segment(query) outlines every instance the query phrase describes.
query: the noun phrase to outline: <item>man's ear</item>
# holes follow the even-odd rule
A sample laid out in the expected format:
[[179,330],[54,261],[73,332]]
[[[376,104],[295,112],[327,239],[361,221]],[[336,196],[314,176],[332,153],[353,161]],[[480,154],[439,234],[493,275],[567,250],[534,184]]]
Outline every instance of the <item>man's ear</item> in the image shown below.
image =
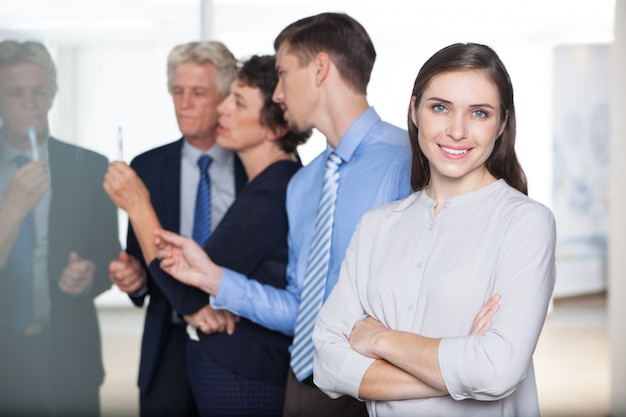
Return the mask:
[[318,86],[322,84],[328,75],[332,62],[329,56],[326,52],[320,52],[313,58],[313,64],[315,68],[316,74],[316,85]]

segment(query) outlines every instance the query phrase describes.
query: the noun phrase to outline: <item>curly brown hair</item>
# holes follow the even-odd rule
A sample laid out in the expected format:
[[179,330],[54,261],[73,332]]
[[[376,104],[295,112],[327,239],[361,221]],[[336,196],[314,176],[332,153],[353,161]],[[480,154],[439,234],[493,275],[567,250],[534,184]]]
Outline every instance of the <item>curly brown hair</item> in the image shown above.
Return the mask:
[[242,84],[251,87],[260,89],[263,100],[263,105],[261,109],[260,120],[262,125],[266,126],[275,131],[282,130],[286,130],[285,134],[279,138],[278,142],[282,150],[290,154],[297,154],[297,146],[304,143],[311,135],[312,131],[300,132],[296,132],[289,130],[288,123],[284,117],[284,113],[280,105],[272,100],[272,96],[278,82],[278,78],[275,68],[275,56],[271,55],[263,55],[265,56],[254,55],[248,59],[242,64],[237,73],[236,80]]

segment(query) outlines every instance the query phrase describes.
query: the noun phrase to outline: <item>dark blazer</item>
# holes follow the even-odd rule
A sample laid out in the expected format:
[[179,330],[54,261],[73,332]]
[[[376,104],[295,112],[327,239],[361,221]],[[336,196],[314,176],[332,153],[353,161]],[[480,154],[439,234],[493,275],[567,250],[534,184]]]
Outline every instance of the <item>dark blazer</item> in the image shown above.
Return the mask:
[[[180,226],[180,197],[181,155],[183,142],[182,138],[176,141],[148,151],[138,156],[131,162],[131,166],[143,181],[150,192],[151,201],[161,224],[164,229],[179,232]],[[172,311],[172,307],[152,278],[144,261],[139,244],[133,230],[129,224],[127,240],[127,252],[138,259],[143,263],[147,273],[147,284],[148,292],[140,297],[130,297],[134,304],[141,307],[144,303],[145,297],[149,294],[150,301],[147,308],[142,341],[138,384],[143,393],[148,392],[159,363],[163,346],[168,337]],[[235,179],[237,192],[244,186],[247,180],[244,169],[239,158],[235,155]]]
[[[94,298],[111,287],[108,270],[109,261],[117,258],[120,248],[117,210],[101,186],[109,163],[104,156],[88,150],[50,138],[48,142],[52,197],[49,214],[48,243],[48,273],[51,304],[50,329],[51,357],[56,374],[66,385],[66,389],[70,395],[72,385],[92,385],[96,387],[102,383],[104,375],[99,327],[94,302]],[[65,294],[58,288],[58,282],[67,263],[71,251],[77,252],[82,258],[92,260],[95,264],[95,274],[93,282],[86,294],[78,296]],[[6,270],[0,270],[0,325],[6,325],[12,312],[15,290]]]
[[[218,226],[210,236],[204,246],[206,252],[216,264],[228,268],[262,284],[284,289],[287,285],[286,272],[288,253],[287,241],[288,223],[285,207],[287,184],[294,173],[301,167],[300,163],[291,161],[279,161],[269,166],[249,183],[240,193]],[[284,385],[288,371],[289,357],[288,348],[292,340],[290,336],[268,329],[241,316],[232,335],[224,333],[204,334],[198,333],[205,352],[226,369],[245,377]],[[180,283],[161,270],[157,258],[149,265],[152,277],[164,291],[167,298],[180,314],[192,314],[207,303],[208,295],[199,289]]]

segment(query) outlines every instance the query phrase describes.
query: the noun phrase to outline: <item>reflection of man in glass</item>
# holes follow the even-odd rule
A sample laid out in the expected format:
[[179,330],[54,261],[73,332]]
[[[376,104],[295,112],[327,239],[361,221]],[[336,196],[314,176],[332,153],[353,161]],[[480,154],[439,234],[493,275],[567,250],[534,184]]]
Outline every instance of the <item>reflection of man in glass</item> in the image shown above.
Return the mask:
[[108,165],[106,158],[91,151],[59,141],[49,136],[47,116],[56,92],[56,69],[48,51],[40,43],[4,41],[0,43],[0,384],[0,416],[93,416],[99,414],[99,389],[104,377],[99,328],[93,299],[110,287],[107,265],[120,251],[116,210],[102,189],[103,177]]

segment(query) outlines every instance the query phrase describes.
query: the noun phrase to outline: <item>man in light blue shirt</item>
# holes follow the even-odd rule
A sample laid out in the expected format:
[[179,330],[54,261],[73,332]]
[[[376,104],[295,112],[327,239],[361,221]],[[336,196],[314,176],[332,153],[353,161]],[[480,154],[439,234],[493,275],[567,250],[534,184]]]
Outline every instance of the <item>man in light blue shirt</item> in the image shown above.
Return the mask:
[[[329,272],[326,284],[325,299],[335,285],[346,249],[357,224],[364,212],[382,204],[405,197],[410,193],[410,151],[406,132],[381,120],[373,108],[369,107],[353,124],[344,135],[335,151],[345,162],[342,167],[335,214],[335,226],[333,232]],[[286,334],[293,335],[300,296],[300,291],[306,270],[310,245],[313,235],[317,203],[320,198],[325,160],[333,149],[328,143],[327,148],[309,164],[298,171],[289,183],[287,198],[287,211],[289,219],[289,260],[287,273],[289,285],[285,290],[262,286],[253,280],[226,268],[222,269],[221,283],[213,301],[213,307],[224,309]]]
[[[287,210],[289,221],[289,260],[287,273],[288,287],[284,290],[262,285],[228,269],[221,269],[212,280],[213,306],[248,318],[266,327],[297,337],[296,323],[316,220],[316,212],[321,193],[326,161],[332,151],[342,159],[339,171],[339,184],[335,206],[330,255],[323,299],[327,297],[337,281],[342,260],[354,230],[364,212],[385,203],[405,197],[410,193],[410,146],[406,131],[382,121],[367,101],[366,90],[376,53],[369,37],[361,25],[346,14],[325,13],[300,20],[286,27],[275,40],[279,81],[273,99],[282,105],[291,127],[303,131],[315,127],[327,137],[327,149],[293,177],[288,187]],[[288,377],[285,416],[326,415],[367,415],[364,404],[348,396],[333,401],[315,387],[309,370],[308,376],[299,381],[292,372]]]
[[382,204],[410,195],[411,153],[407,132],[382,121],[367,101],[366,91],[376,54],[370,38],[360,24],[346,14],[324,13],[300,20],[286,27],[275,40],[276,68],[279,79],[273,98],[282,108],[292,130],[303,131],[316,128],[327,137],[327,148],[321,155],[294,175],[288,186],[286,204],[289,225],[288,246],[287,287],[283,289],[263,285],[245,276],[212,263],[199,246],[189,239],[161,231],[157,235],[160,256],[174,277],[189,285],[193,285],[213,296],[212,306],[217,309],[225,309],[270,329],[294,336],[287,386],[284,416],[368,416],[364,403],[348,396],[332,400],[314,385],[312,371],[313,354],[312,329],[319,309],[334,287],[346,249],[358,223],[364,213]]

